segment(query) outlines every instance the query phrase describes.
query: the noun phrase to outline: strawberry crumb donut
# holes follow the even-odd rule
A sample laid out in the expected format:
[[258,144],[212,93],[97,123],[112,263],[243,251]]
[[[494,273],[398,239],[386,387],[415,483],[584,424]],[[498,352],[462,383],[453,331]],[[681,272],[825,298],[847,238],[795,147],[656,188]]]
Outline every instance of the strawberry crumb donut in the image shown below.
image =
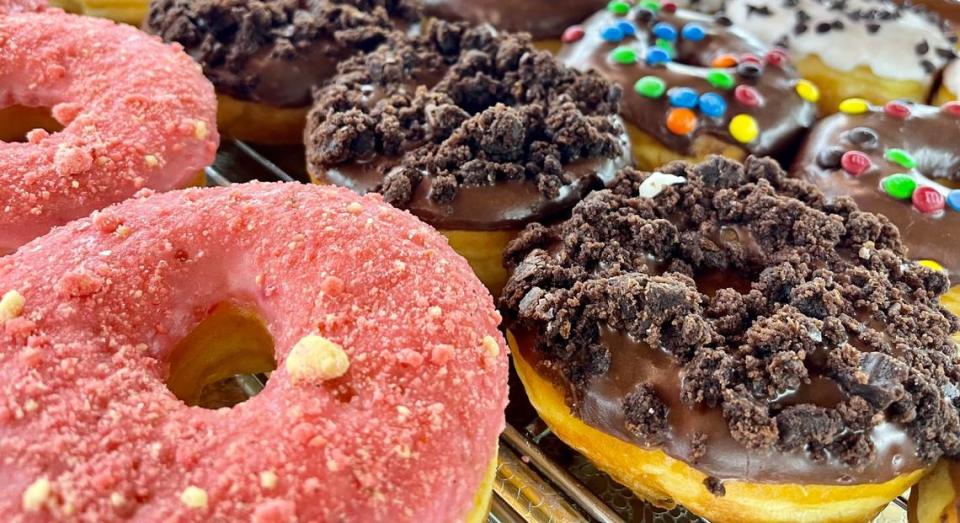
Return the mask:
[[[415,521],[420,522],[479,521],[485,513],[492,482],[492,465],[507,396],[507,354],[491,296],[442,237],[410,214],[392,208],[378,196],[359,197],[344,188],[256,183],[228,188],[184,190],[131,200],[56,230],[0,261],[0,475],[0,522],[67,518],[80,521]],[[244,364],[266,349],[273,371],[262,393],[232,407],[213,410],[190,406],[192,391],[225,374],[268,371]],[[266,348],[247,342],[225,350],[223,323],[266,332]],[[197,344],[209,326],[218,329],[216,344]],[[200,379],[184,385],[183,373]]]
[[178,46],[170,46],[129,26],[52,11],[40,14],[24,13],[0,17],[0,107],[47,107],[64,130],[52,134],[39,128],[27,133],[27,142],[0,142],[0,254],[9,252],[52,228],[126,198],[143,188],[166,190],[185,187],[195,180],[199,171],[211,162],[219,142],[215,121],[216,101],[213,89],[194,62]]

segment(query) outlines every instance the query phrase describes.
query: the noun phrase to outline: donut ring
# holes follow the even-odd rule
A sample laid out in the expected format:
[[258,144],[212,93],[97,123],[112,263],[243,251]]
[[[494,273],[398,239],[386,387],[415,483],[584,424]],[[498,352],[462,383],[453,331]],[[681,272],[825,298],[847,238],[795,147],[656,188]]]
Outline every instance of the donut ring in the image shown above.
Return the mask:
[[52,116],[65,128],[61,132],[31,131],[27,143],[0,142],[0,249],[0,253],[8,252],[57,226],[128,197],[143,188],[166,190],[188,186],[213,159],[219,142],[215,120],[216,102],[212,87],[192,61],[176,47],[169,46],[129,26],[57,12],[0,16],[0,106],[52,107]]
[[[0,399],[0,520],[9,521],[30,517],[107,521],[131,518],[146,521],[454,521],[483,516],[490,485],[483,486],[505,418],[507,355],[491,298],[463,260],[429,226],[371,196],[361,198],[344,189],[293,184],[254,184],[221,189],[190,189],[131,200],[58,229],[0,261]],[[185,369],[192,375],[200,363],[210,367],[191,388],[198,388],[224,374],[266,370],[243,367],[265,349],[276,368],[260,394],[229,409],[210,410],[188,406],[168,390]],[[252,316],[273,346],[204,347],[191,345],[223,307],[232,307]]]
[[960,379],[960,356],[950,334],[960,327],[960,319],[939,307],[938,298],[948,287],[946,276],[904,258],[897,231],[881,216],[859,211],[850,201],[827,203],[812,185],[788,178],[774,160],[749,157],[744,165],[717,157],[697,166],[674,162],[651,174],[625,169],[607,190],[591,192],[573,211],[571,219],[550,227],[529,226],[510,247],[506,256],[512,271],[501,302],[508,319],[515,366],[534,405],[552,431],[640,496],[663,505],[679,504],[708,520],[719,522],[863,522],[920,478],[938,458],[960,455],[960,413],[951,399]]
[[814,121],[816,87],[800,80],[782,52],[764,45],[741,28],[733,27],[723,18],[713,18],[653,0],[635,5],[618,0],[590,18],[568,37],[558,56],[566,65],[583,70],[595,70],[621,87],[624,92],[622,114],[627,124],[638,168],[653,169],[672,160],[701,160],[713,153],[740,160],[748,154],[779,156],[784,154]]
[[957,148],[960,138],[960,105],[955,102],[939,107],[891,102],[880,108],[855,99],[841,103],[842,112],[822,120],[809,136],[791,170],[792,175],[815,184],[830,200],[851,196],[862,210],[885,215],[899,230],[908,255],[948,274],[954,288],[943,297],[943,303],[956,314],[960,314],[960,258],[956,255],[960,240],[960,153]]
[[908,100],[924,104],[931,96],[931,89],[945,66],[955,57],[956,33],[934,13],[900,0],[847,0],[840,2],[825,0],[728,0],[725,13],[737,25],[750,28],[762,41],[788,48],[801,74],[818,85],[822,93],[819,102],[821,115],[837,112],[839,103],[847,98],[861,97],[879,105],[891,100]]

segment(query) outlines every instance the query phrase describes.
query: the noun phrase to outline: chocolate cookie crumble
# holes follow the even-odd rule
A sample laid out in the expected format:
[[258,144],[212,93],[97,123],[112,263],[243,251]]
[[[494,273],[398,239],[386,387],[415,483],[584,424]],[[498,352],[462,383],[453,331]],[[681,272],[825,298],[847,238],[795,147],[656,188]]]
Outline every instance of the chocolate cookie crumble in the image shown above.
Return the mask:
[[716,156],[699,165],[672,163],[653,174],[624,169],[607,189],[592,193],[573,209],[571,219],[553,226],[531,225],[509,246],[506,257],[512,273],[501,300],[524,356],[544,375],[564,387],[573,413],[594,427],[641,446],[658,448],[703,470],[722,493],[721,479],[741,479],[840,484],[882,481],[921,467],[943,456],[960,457],[960,419],[956,391],[960,376],[960,360],[950,334],[960,330],[960,320],[941,307],[938,298],[949,288],[946,276],[907,259],[897,230],[882,216],[861,212],[849,198],[826,199],[810,183],[788,178],[774,161],[751,157],[742,165]]
[[[506,209],[498,218],[525,223],[531,215],[572,206],[584,192],[611,179],[617,167],[626,164],[624,131],[616,115],[620,98],[619,89],[595,75],[580,73],[561,65],[548,53],[534,49],[526,35],[499,33],[491,27],[432,21],[418,38],[403,38],[341,65],[335,81],[315,94],[316,102],[308,118],[306,139],[308,167],[314,177],[363,191],[378,191],[392,204],[410,209],[435,224],[430,218],[459,213],[455,207],[469,189],[514,184],[498,198],[530,200],[522,210]],[[494,192],[476,191],[481,201],[470,207],[498,207]],[[529,183],[535,192],[517,187]]]

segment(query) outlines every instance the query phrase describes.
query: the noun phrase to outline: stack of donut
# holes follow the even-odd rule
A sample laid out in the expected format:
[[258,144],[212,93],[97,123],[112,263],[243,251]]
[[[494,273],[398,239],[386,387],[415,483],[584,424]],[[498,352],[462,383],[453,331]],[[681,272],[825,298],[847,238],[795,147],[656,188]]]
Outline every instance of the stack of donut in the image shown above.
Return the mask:
[[[911,519],[923,523],[956,519],[960,488],[960,261],[960,71],[950,7],[928,0],[931,10],[892,0],[582,0],[507,2],[499,0],[54,0],[0,0],[0,478],[0,521],[482,521],[488,511],[507,396],[508,354],[532,405],[557,436],[639,496],[663,506],[681,505],[712,522],[863,522],[912,486]],[[303,144],[309,183],[251,184],[200,190],[222,135],[261,146]]]

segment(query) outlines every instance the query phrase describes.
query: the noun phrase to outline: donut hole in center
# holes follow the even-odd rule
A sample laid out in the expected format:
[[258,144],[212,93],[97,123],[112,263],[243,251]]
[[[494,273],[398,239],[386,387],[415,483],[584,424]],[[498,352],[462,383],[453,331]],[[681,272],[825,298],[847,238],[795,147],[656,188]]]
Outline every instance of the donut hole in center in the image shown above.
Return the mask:
[[273,338],[259,314],[252,308],[232,303],[221,303],[212,308],[208,316],[203,320],[175,346],[171,354],[169,374],[166,383],[169,390],[186,405],[212,409],[232,407],[247,400],[257,394],[264,386],[270,374],[276,367]]
[[0,107],[0,142],[26,142],[28,133],[35,129],[43,129],[51,133],[60,132],[64,127],[51,115],[51,109],[47,107],[35,107],[20,105],[13,105],[6,107]]

